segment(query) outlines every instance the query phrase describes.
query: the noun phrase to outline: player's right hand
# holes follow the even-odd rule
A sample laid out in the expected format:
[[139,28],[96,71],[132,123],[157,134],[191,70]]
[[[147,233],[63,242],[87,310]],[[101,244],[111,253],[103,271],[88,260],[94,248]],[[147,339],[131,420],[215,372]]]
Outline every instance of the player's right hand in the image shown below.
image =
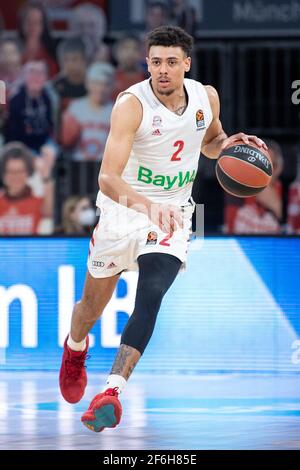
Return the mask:
[[160,204],[152,204],[150,212],[149,217],[153,223],[157,225],[162,231],[168,234],[171,233],[171,234],[179,228],[183,228],[183,218],[182,209],[179,207],[174,205]]

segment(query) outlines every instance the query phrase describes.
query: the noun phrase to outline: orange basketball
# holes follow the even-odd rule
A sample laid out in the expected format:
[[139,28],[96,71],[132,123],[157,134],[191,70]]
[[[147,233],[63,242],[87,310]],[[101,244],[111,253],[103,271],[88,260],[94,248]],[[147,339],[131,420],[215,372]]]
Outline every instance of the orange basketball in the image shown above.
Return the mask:
[[254,196],[267,187],[271,180],[273,167],[269,153],[264,149],[260,148],[253,143],[247,145],[242,141],[237,141],[225,148],[221,153],[217,161],[216,168],[216,175],[219,182],[223,189],[234,196],[241,197],[247,197]]

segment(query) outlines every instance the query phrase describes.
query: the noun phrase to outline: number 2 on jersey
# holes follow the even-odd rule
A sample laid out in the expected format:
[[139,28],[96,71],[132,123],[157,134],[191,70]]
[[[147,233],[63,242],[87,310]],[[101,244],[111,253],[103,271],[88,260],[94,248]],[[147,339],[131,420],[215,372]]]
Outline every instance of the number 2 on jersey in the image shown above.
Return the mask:
[[170,246],[170,242],[169,244],[168,242],[173,235],[173,233],[168,234],[163,240],[161,240],[159,244],[165,246]]
[[180,140],[177,140],[174,144],[173,146],[179,148],[173,154],[171,158],[171,161],[180,161],[181,159],[181,157],[179,155],[180,151],[181,153],[184,147],[184,141]]

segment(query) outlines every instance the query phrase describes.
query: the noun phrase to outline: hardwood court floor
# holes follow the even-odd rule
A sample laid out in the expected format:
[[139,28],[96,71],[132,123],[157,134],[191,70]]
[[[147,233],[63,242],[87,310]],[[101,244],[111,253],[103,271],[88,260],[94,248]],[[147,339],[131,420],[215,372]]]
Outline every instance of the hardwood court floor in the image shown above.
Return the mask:
[[0,449],[97,449],[102,450],[175,449],[300,449],[300,377],[296,375],[239,375],[235,374],[205,375],[155,375],[133,374],[121,399],[124,412],[120,425],[114,429],[108,429],[99,434],[91,432],[81,424],[80,417],[94,395],[101,390],[105,377],[94,373],[89,375],[89,382],[85,396],[81,402],[75,405],[71,405],[65,402],[60,395],[57,382],[58,374],[51,372],[11,372],[0,372]]

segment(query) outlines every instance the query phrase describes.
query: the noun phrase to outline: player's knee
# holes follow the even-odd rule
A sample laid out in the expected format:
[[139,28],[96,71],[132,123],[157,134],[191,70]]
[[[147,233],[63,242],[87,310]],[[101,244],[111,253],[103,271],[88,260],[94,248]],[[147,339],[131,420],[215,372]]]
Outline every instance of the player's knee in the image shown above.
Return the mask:
[[139,291],[145,300],[148,304],[149,305],[156,305],[156,304],[161,302],[167,290],[164,284],[163,279],[157,279],[157,278],[152,280],[142,281],[139,286]]
[[152,333],[156,320],[157,316],[165,291],[163,284],[158,282],[154,282],[150,288],[148,283],[146,287],[141,285],[136,299],[135,308],[133,313],[129,321],[130,324],[132,324],[134,330],[142,336],[150,337]]
[[152,296],[153,294],[155,298],[159,298],[163,296],[166,292],[166,287],[165,287],[163,279],[159,279],[160,278],[153,280],[153,282],[151,284],[151,290]]

